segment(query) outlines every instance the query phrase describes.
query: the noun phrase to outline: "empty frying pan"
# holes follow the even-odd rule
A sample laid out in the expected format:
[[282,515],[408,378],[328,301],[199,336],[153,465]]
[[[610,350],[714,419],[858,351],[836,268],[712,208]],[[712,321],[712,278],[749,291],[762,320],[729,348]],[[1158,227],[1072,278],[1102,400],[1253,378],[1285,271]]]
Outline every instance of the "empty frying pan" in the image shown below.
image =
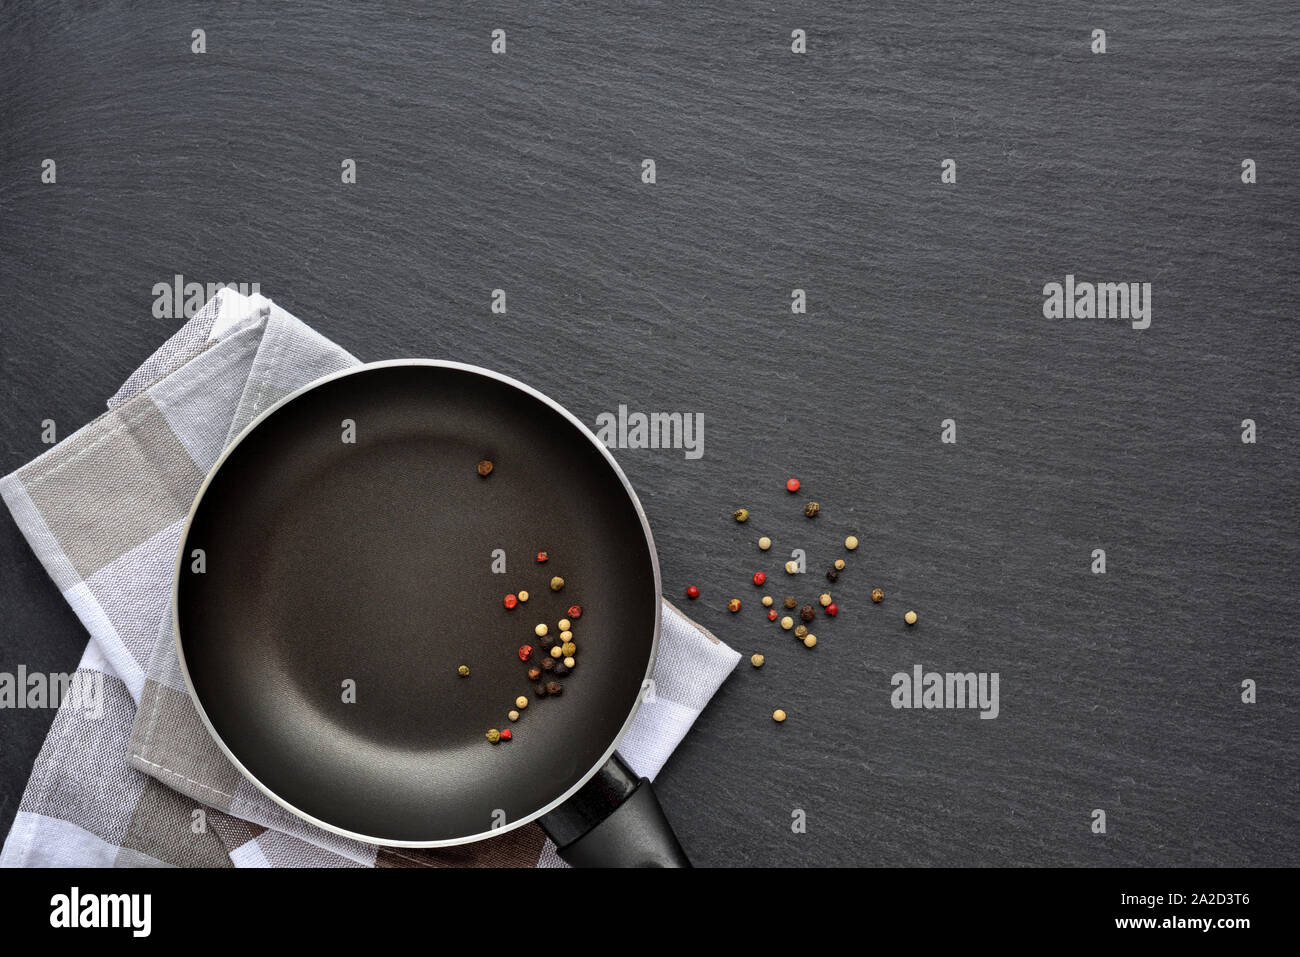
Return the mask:
[[[649,686],[659,635],[660,581],[653,541],[641,505],[613,457],[579,420],[536,390],[488,370],[452,362],[413,360],[368,364],[317,381],[264,411],[221,456],[195,499],[178,552],[173,605],[178,653],[190,693],[212,737],[245,777],[282,806],[326,830],[380,845],[433,847],[488,839],[538,819],[570,864],[688,866],[649,784],[633,775],[615,753]],[[559,644],[558,623],[567,617],[577,649],[571,671],[560,662],[535,682],[527,675]],[[491,744],[486,732],[508,728],[512,739]],[[508,610],[504,598],[524,590],[530,597]],[[486,477],[476,467],[484,459],[494,465]],[[553,680],[561,692],[538,695]]]

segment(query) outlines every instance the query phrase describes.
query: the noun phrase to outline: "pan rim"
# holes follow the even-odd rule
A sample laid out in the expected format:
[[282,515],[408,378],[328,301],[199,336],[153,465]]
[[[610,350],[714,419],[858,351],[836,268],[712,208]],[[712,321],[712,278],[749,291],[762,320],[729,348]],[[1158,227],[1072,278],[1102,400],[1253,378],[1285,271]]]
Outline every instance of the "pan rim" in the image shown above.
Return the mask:
[[[630,482],[611,452],[580,419],[558,402],[524,382],[484,367],[452,360],[409,358],[364,363],[320,377],[281,398],[253,419],[221,453],[207,473],[189,509],[178,542],[170,602],[174,645],[188,694],[212,740],[243,777],[282,808],[329,833],[366,843],[389,847],[420,848],[456,846],[486,840],[527,825],[563,804],[592,779],[614,754],[631,727],[645,699],[657,660],[662,627],[662,582],[656,548],[645,510]],[[261,781],[237,758],[213,725],[195,689],[183,648],[179,623],[179,589],[190,527],[208,488],[225,461],[249,435],[280,408],[308,392],[342,378],[383,368],[416,366],[452,369],[488,378],[523,392],[562,415],[601,453],[621,483],[638,516],[645,538],[654,578],[655,616],[650,653],[640,688],[623,723],[603,756],[557,799],[519,819],[476,834],[441,840],[392,840],[349,830],[318,818],[288,802]]]

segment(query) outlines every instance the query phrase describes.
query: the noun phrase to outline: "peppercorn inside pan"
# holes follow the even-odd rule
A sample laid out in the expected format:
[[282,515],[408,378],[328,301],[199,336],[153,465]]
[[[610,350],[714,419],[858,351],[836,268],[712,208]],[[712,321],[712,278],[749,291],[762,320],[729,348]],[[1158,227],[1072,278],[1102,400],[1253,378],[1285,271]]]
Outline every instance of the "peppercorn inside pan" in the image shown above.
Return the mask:
[[[510,379],[454,363],[379,363],[326,379],[268,412],[218,463],[196,502],[179,554],[204,549],[207,570],[195,575],[187,559],[178,564],[176,599],[177,644],[193,695],[214,737],[252,781],[292,811],[352,837],[382,843],[438,845],[486,838],[532,818],[570,794],[605,761],[630,722],[654,659],[659,617],[659,573],[641,508],[621,473],[591,434],[549,400]],[[558,622],[575,603],[583,606],[581,662],[556,699],[535,702],[513,723],[509,747],[488,747],[484,731],[505,726],[507,709],[532,689],[518,654],[539,621]],[[527,589],[526,616],[503,606],[502,595]],[[490,477],[477,467],[491,461]]]

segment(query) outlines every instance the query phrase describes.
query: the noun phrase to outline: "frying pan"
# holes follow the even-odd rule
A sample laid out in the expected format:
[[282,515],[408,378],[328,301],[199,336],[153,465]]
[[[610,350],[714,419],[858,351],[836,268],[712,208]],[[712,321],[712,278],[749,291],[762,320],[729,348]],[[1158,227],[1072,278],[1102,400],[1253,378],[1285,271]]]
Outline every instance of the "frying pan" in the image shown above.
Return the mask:
[[[489,370],[449,361],[402,360],[364,365],[318,380],[267,409],[229,446],[210,472],[194,502],[179,547],[172,605],[178,654],[189,691],[214,741],[247,779],[284,808],[328,831],[378,845],[437,847],[492,838],[538,819],[570,864],[690,866],[648,783],[631,772],[615,752],[646,694],[659,639],[660,579],[651,533],[639,501],[613,457],[579,420],[537,390]],[[583,609],[572,625],[578,665],[561,679],[562,694],[539,697],[526,672],[557,642],[557,623],[575,603]],[[502,599],[522,588],[531,598],[508,611]],[[510,727],[514,739],[492,745],[485,732]],[[515,723],[506,717],[520,694],[530,699]],[[476,472],[481,459],[495,463],[487,478]],[[536,647],[528,664],[518,654],[525,643]],[[534,635],[537,623],[549,625],[546,639]]]

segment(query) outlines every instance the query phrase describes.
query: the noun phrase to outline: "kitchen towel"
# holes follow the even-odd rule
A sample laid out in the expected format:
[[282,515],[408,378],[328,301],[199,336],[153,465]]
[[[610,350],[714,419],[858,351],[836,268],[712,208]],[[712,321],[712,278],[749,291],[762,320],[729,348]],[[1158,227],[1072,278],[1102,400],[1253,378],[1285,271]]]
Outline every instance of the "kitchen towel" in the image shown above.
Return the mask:
[[[535,823],[485,842],[442,849],[390,848],[361,843],[326,832],[286,812],[243,778],[213,743],[185,690],[172,637],[170,594],[175,556],[186,515],[202,480],[228,443],[274,402],[317,378],[358,364],[358,360],[264,297],[224,289],[211,300],[131,376],[109,403],[109,411],[0,482],[0,493],[25,537],[91,635],[70,692],[63,697],[0,855],[0,866],[551,866],[563,863]],[[619,750],[632,769],[653,779],[740,656],[665,602],[654,686]]]

